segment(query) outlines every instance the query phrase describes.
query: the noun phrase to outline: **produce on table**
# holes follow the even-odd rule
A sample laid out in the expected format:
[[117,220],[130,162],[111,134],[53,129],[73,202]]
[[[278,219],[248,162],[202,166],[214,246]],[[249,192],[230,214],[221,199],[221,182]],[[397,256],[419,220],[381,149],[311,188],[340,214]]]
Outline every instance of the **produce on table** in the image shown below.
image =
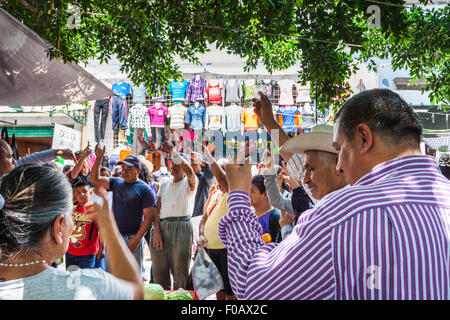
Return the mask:
[[194,300],[194,296],[193,294],[189,292],[179,291],[175,291],[164,295],[164,300]]
[[164,300],[165,296],[163,287],[161,285],[157,284],[150,283],[150,284],[145,283],[143,286],[144,286],[144,300]]

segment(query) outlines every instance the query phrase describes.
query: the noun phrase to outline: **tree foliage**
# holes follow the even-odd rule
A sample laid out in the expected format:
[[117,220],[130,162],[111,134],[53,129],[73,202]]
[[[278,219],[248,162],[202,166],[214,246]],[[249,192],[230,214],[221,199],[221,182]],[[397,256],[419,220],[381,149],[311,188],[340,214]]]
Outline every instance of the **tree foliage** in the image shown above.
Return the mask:
[[[414,80],[427,78],[426,90],[432,90],[432,101],[448,104],[450,99],[449,80],[449,34],[450,28],[449,5],[439,10],[430,10],[415,6],[405,9],[403,0],[377,1],[357,0],[149,0],[0,0],[0,6],[24,23],[52,45],[51,57],[61,57],[65,61],[86,62],[95,57],[106,63],[114,54],[122,64],[122,71],[127,73],[133,82],[145,84],[150,90],[155,90],[181,74],[174,60],[175,56],[199,64],[196,54],[206,52],[208,44],[214,43],[219,49],[225,49],[246,59],[246,67],[249,71],[261,61],[269,71],[282,70],[300,62],[298,81],[304,84],[308,81],[318,94],[319,108],[337,107],[349,94],[349,86],[346,81],[357,69],[358,62],[365,62],[375,68],[374,57],[391,58],[393,69],[408,68]],[[367,9],[375,4],[379,9],[379,24],[374,27],[368,22],[374,15]],[[73,7],[82,14],[75,28],[69,28],[74,18]]]

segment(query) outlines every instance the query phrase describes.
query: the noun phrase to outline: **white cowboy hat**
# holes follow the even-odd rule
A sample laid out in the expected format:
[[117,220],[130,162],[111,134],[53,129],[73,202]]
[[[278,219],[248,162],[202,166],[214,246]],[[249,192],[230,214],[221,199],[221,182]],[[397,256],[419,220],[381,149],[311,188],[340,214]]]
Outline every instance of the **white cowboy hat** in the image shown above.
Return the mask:
[[311,128],[310,132],[302,134],[290,139],[281,146],[280,151],[294,153],[303,153],[306,151],[313,151],[313,150],[329,152],[336,154],[338,153],[332,145],[333,141],[333,126],[324,124],[322,124]]

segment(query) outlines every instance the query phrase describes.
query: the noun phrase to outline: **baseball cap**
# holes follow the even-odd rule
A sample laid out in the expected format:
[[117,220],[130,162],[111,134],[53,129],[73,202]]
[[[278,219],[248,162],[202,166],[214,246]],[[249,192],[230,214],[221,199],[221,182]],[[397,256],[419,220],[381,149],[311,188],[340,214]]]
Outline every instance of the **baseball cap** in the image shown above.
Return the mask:
[[128,156],[122,161],[118,161],[117,164],[118,165],[126,164],[127,166],[141,168],[141,163],[138,157],[131,155],[129,156]]

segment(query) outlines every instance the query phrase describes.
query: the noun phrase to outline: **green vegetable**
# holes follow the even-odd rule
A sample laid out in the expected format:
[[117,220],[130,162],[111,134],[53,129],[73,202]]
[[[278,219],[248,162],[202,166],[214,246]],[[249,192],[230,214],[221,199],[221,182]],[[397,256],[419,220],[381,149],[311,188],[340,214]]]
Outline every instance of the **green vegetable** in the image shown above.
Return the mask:
[[167,293],[164,297],[164,300],[192,300],[194,299],[194,295],[192,293],[186,292],[172,292],[168,294]]
[[148,284],[144,284],[144,300],[164,300],[164,290],[162,286],[158,284],[155,284],[152,283]]

